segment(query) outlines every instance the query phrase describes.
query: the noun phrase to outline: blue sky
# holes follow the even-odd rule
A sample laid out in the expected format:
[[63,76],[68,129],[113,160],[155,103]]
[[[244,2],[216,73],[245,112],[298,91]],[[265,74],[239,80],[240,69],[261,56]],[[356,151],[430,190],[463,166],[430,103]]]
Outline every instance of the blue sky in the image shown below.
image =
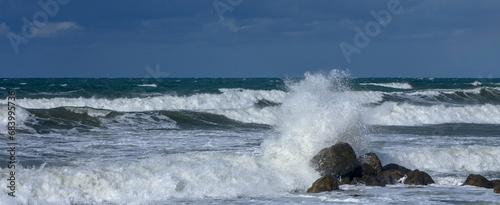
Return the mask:
[[353,77],[500,77],[500,1],[430,0],[361,0],[357,1],[303,0],[201,0],[197,1],[175,0],[120,1],[116,0],[88,1],[66,0],[0,0],[0,77],[143,77],[155,75],[170,77],[289,77],[300,76],[307,71],[338,69],[349,70]]

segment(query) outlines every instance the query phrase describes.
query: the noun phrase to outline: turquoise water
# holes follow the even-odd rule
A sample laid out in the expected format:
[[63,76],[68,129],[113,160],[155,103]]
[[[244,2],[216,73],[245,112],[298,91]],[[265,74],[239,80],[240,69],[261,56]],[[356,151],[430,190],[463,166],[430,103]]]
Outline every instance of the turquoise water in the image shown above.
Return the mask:
[[[371,203],[375,204],[400,203],[452,204],[473,203],[498,203],[498,197],[489,189],[461,186],[468,173],[478,173],[492,179],[500,177],[500,79],[470,79],[352,78],[334,70],[329,74],[306,74],[304,78],[284,79],[15,79],[0,79],[0,104],[6,108],[8,91],[16,91],[17,139],[18,143],[17,198],[9,197],[5,188],[0,196],[0,204],[82,204],[146,204],[185,203],[217,204],[238,203],[278,204],[287,203]],[[342,186],[340,192],[309,194],[304,192],[319,175],[308,165],[308,161],[317,151],[338,141],[349,142],[359,155],[371,151],[378,154],[383,164],[397,163],[412,169],[428,171],[438,184],[422,187],[410,187],[400,184],[386,187]],[[0,177],[7,178],[9,172],[7,152],[0,152]],[[2,109],[0,113],[1,137],[7,139],[7,109]]]

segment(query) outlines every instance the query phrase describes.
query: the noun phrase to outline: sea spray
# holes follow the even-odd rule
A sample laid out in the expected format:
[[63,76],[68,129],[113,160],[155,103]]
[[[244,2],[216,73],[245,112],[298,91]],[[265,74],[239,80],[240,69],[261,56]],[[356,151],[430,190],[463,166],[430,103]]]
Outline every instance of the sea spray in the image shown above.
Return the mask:
[[358,151],[364,149],[360,113],[362,109],[361,104],[352,99],[347,84],[348,73],[336,70],[334,70],[326,75],[317,73],[313,74],[307,72],[304,79],[298,82],[287,82],[288,92],[277,114],[277,121],[274,129],[280,133],[278,137],[266,140],[262,145],[264,157],[272,165],[286,173],[291,175],[301,183],[308,185],[319,176],[309,165],[309,160],[323,148],[330,146],[338,142],[346,142],[350,144]]

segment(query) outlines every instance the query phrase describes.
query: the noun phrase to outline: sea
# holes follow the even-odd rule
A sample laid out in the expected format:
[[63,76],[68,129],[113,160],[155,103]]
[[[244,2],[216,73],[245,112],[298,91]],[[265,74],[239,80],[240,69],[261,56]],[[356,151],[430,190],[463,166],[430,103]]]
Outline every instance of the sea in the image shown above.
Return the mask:
[[[309,72],[300,77],[288,78],[182,78],[110,79],[106,78],[0,79],[0,188],[0,204],[284,204],[500,204],[500,195],[489,189],[462,185],[469,174],[480,174],[491,180],[500,178],[500,79],[484,78],[356,78],[343,71],[333,70],[324,72]],[[393,163],[429,173],[436,183],[425,186],[412,186],[401,183],[379,187],[359,185],[341,185],[340,190],[320,193],[306,193],[307,188],[320,176],[310,165],[309,160],[322,149],[338,142],[348,142],[358,155],[370,152],[376,153],[383,165]],[[11,141],[8,131],[9,116],[15,116],[15,139]],[[11,142],[15,142],[15,169],[9,169],[11,155],[9,151]],[[15,176],[15,197],[10,195],[9,180],[10,176]],[[8,107],[14,107],[16,111],[9,113]]]

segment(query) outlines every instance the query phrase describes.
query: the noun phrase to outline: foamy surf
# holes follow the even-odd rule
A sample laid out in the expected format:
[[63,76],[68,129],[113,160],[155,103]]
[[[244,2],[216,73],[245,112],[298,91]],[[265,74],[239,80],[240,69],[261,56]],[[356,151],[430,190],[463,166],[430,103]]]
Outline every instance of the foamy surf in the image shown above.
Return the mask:
[[360,85],[366,85],[377,86],[390,88],[401,89],[413,89],[413,88],[410,84],[406,83],[360,83]]
[[[301,79],[166,79],[162,82],[129,79],[117,80],[71,80],[57,79],[44,82],[22,79],[26,86],[19,96],[19,139],[23,149],[19,151],[18,186],[16,198],[9,198],[4,189],[0,198],[0,204],[164,204],[172,203],[217,204],[369,203],[376,204],[424,203],[429,204],[452,203],[472,203],[495,204],[498,200],[491,190],[461,185],[469,173],[480,173],[491,179],[500,178],[497,119],[500,102],[497,90],[492,83],[479,80],[484,85],[471,89],[471,80],[448,79],[403,79],[413,88],[409,89],[390,88],[374,85],[349,87],[361,83],[389,84],[400,83],[401,79],[354,79],[339,70],[325,74],[308,73]],[[309,160],[321,149],[341,141],[350,143],[359,155],[373,150],[381,159],[383,164],[397,163],[412,169],[416,168],[429,172],[438,184],[428,186],[414,187],[401,184],[379,187],[343,185],[340,192],[309,194],[304,192],[319,175],[309,164]],[[19,86],[18,79],[1,86],[10,90]],[[0,175],[3,179],[10,174],[4,165],[0,170]],[[5,110],[0,110],[0,117],[7,116]],[[157,87],[140,86],[154,83]],[[3,151],[0,158],[8,158]]]

